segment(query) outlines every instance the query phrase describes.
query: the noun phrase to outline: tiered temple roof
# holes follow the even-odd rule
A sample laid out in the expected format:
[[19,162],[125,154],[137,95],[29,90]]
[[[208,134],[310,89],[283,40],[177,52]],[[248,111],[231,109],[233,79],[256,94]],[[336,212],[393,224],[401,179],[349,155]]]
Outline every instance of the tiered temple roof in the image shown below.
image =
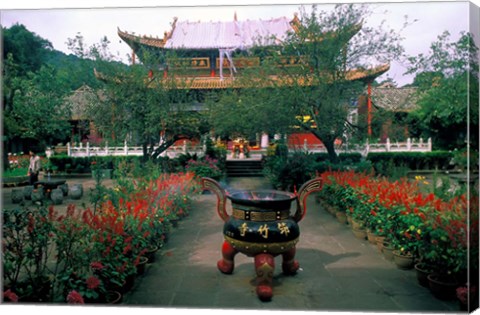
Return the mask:
[[299,21],[295,14],[294,20],[290,20],[284,17],[268,20],[257,20],[237,21],[236,18],[232,21],[222,22],[191,22],[187,21],[179,22],[175,18],[170,32],[165,32],[163,38],[148,36],[138,36],[122,31],[118,28],[118,35],[134,50],[138,49],[138,44],[159,48],[170,49],[204,50],[221,49],[247,49],[257,45],[265,46],[279,44],[284,40],[289,32],[294,32],[297,27],[296,25]]
[[[142,48],[152,49],[159,52],[170,50],[183,51],[188,53],[183,58],[169,59],[166,64],[159,67],[164,69],[164,76],[169,75],[166,69],[184,69],[183,74],[173,79],[178,81],[177,88],[204,89],[244,88],[247,83],[236,80],[231,76],[223,77],[223,69],[229,68],[232,76],[232,68],[241,69],[259,65],[261,61],[258,57],[244,56],[235,56],[234,51],[247,50],[253,47],[277,46],[287,39],[288,34],[298,31],[301,24],[297,14],[292,20],[285,17],[267,20],[254,20],[238,21],[235,14],[233,21],[219,22],[179,22],[176,17],[173,22],[171,31],[165,32],[163,38],[148,36],[139,36],[122,31],[118,28],[118,34],[132,49],[135,54],[142,58]],[[347,80],[361,80],[369,82],[389,70],[389,65],[385,64],[367,69],[353,69],[347,73]],[[271,83],[264,82],[260,85],[281,85],[294,84],[308,86],[313,82],[308,76],[293,82],[287,82],[282,78],[270,75]],[[280,56],[282,66],[301,66],[303,57]],[[359,31],[361,24],[352,26],[351,37]],[[327,37],[336,36],[331,34]]]

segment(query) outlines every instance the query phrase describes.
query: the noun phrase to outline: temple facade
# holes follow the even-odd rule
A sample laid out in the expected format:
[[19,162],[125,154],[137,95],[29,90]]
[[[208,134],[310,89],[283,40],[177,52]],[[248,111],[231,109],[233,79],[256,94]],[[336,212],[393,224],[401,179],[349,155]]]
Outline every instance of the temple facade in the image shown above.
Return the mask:
[[[155,36],[137,35],[118,29],[118,35],[132,50],[132,64],[139,62],[150,65],[152,63],[146,59],[153,56],[157,62],[149,70],[150,77],[178,80],[177,88],[182,88],[202,94],[221,89],[240,89],[248,87],[245,80],[234,80],[246,69],[258,66],[267,61],[271,60],[269,55],[262,53],[262,48],[270,48],[278,46],[293,32],[298,32],[301,23],[297,15],[290,19],[283,17],[269,20],[245,21],[239,21],[235,14],[232,21],[222,22],[191,22],[174,19],[171,30],[164,32],[163,36]],[[369,69],[352,69],[347,74],[347,80],[360,80],[369,88],[366,98],[367,110],[369,119],[372,110],[371,97],[371,84],[375,78],[388,71],[390,65],[386,64]],[[293,72],[297,68],[300,72],[306,61],[300,56],[281,56],[275,58],[275,62],[281,67],[289,67]],[[306,142],[312,144],[321,145],[320,141],[310,134],[298,132],[289,136],[288,140],[291,145],[302,145]],[[267,134],[257,136],[250,144],[253,148],[259,147],[266,148],[271,140]],[[276,86],[289,83],[282,79],[275,73],[271,73],[265,82],[275,82]],[[351,119],[355,119],[358,108],[352,108]],[[305,79],[301,84],[306,86],[313,84]],[[352,37],[356,32],[360,29],[352,31]]]

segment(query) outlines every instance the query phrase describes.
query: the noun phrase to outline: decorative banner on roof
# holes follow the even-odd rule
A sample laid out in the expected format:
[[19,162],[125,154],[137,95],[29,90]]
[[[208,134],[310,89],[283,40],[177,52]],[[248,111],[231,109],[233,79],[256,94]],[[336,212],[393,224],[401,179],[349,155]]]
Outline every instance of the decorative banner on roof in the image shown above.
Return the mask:
[[209,22],[177,22],[171,35],[167,40],[164,47],[172,49],[247,49],[257,45],[263,46],[277,44],[285,40],[287,34],[293,30],[289,20],[285,17],[262,21],[264,20],[249,21]]

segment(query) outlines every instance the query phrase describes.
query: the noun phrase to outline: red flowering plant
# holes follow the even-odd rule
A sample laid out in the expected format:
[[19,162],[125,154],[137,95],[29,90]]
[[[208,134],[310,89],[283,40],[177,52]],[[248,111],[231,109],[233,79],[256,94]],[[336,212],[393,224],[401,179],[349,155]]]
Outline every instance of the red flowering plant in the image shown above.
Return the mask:
[[461,286],[456,289],[456,295],[461,304],[465,306],[469,306],[470,310],[472,310],[478,306],[478,294],[477,287],[469,284],[464,285],[466,286]]
[[100,207],[95,214],[89,209],[85,210],[83,216],[83,220],[94,232],[91,236],[92,243],[91,256],[91,262],[90,266],[103,266],[100,268],[92,268],[94,275],[98,276],[107,288],[117,288],[123,286],[128,276],[136,273],[131,251],[132,247],[132,238],[125,234],[125,223],[121,215],[111,202],[104,202]]
[[33,301],[45,301],[51,297],[52,279],[53,275],[49,265],[52,257],[52,238],[54,231],[54,227],[52,223],[50,210],[45,207],[41,206],[34,209],[23,207],[3,210],[3,227],[2,250],[3,271],[6,282],[6,286],[14,293]]
[[89,276],[90,272],[88,265],[92,257],[91,249],[93,246],[91,237],[94,232],[83,220],[83,210],[79,210],[73,204],[67,205],[67,210],[65,214],[58,214],[56,211],[54,216],[55,230],[54,241],[57,261],[55,265],[54,272],[55,276],[54,295],[58,302],[64,302],[65,295],[74,288],[78,288],[77,282],[81,281],[81,279]]
[[66,298],[67,303],[72,305],[77,304],[85,304],[85,302],[81,294],[75,290],[73,290],[69,292]]
[[323,180],[324,185],[319,197],[323,201],[329,205],[334,207],[339,211],[345,211],[348,215],[352,215],[356,220],[361,220],[361,209],[356,209],[362,206],[362,202],[359,199],[358,188],[357,190],[358,185],[364,181],[367,175],[356,173],[353,171],[340,172],[336,171],[329,171],[321,174],[320,176]]
[[[66,297],[67,302],[70,303],[73,301],[78,302],[78,304],[82,304],[81,301],[84,303],[93,303],[102,302],[105,296],[106,290],[103,281],[99,279],[96,275],[89,274],[85,274],[80,277],[70,279],[67,289],[68,289],[68,293]],[[77,294],[80,296],[71,296]]]
[[218,164],[218,160],[210,158],[211,157],[207,156],[202,159],[197,160],[193,159],[189,160],[185,167],[185,171],[194,173],[198,177],[208,177],[219,180],[224,174],[223,171],[219,168]]
[[432,202],[432,210],[427,217],[429,228],[426,234],[420,250],[423,260],[431,265],[435,273],[442,275],[454,276],[466,273],[468,265],[468,251],[472,243],[469,243],[468,208],[467,197],[463,195],[447,201],[437,199]]
[[18,297],[14,292],[9,289],[3,292],[3,301],[6,302],[11,302],[15,303],[18,302]]

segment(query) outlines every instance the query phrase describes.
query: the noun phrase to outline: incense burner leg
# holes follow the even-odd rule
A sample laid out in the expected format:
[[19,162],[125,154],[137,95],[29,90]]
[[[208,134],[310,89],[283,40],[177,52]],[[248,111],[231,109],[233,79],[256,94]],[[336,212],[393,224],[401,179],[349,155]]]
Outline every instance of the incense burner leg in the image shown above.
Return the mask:
[[282,270],[284,274],[289,275],[295,275],[299,268],[299,264],[297,260],[295,260],[296,248],[294,247],[292,248],[286,252],[282,253]]
[[274,260],[274,256],[267,254],[259,254],[255,256],[255,266],[257,277],[257,289],[256,289],[258,297],[263,301],[270,301],[273,295],[272,283],[275,264]]
[[234,258],[238,251],[234,248],[226,241],[225,240],[222,246],[222,259],[221,259],[217,262],[217,266],[219,270],[223,273],[228,274],[232,274],[234,269]]

